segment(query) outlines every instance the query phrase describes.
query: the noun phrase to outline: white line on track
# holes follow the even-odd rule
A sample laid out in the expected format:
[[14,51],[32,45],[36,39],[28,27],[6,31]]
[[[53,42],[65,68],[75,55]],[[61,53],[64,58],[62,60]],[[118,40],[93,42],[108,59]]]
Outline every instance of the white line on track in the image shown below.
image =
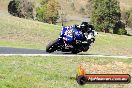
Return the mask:
[[0,56],[64,56],[71,57],[72,56],[73,57],[78,56],[83,57],[81,56],[86,57],[103,57],[116,58],[131,58],[132,60],[132,57],[126,56],[112,56],[98,55],[80,55],[66,54],[0,54]]

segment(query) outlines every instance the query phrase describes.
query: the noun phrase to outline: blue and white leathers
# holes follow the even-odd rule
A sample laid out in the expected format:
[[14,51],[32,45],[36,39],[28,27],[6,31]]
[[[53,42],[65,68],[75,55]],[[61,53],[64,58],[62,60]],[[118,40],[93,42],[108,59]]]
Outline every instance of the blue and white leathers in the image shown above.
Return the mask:
[[66,26],[68,27],[63,27],[60,34],[60,38],[61,38],[66,41],[69,42],[73,42],[74,39],[79,40],[83,40],[84,38],[83,34],[80,30],[75,28],[76,27],[70,26]]

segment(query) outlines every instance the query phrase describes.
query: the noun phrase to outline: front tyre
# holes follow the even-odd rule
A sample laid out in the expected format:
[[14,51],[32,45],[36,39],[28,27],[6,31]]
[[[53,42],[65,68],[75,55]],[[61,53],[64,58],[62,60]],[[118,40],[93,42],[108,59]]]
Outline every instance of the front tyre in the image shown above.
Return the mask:
[[46,48],[46,52],[51,53],[57,50],[58,44],[58,39],[55,40],[47,45]]

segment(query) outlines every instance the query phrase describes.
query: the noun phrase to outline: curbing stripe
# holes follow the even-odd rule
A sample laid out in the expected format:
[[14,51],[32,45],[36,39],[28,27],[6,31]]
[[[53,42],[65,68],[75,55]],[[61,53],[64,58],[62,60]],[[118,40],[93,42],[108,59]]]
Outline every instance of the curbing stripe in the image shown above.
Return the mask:
[[80,56],[87,57],[85,56],[90,57],[103,57],[116,58],[132,58],[132,57],[126,56],[112,56],[98,55],[77,55],[67,54],[69,55],[61,54],[0,54],[0,56],[65,56],[69,57],[73,56],[71,57]]

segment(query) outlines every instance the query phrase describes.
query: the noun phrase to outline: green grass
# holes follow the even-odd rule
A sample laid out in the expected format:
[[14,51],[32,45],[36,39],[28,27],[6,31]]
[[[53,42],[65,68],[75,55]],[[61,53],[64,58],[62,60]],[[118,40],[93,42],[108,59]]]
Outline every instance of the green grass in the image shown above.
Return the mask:
[[131,57],[132,53],[132,37],[130,36],[119,35],[111,34],[99,33],[99,36],[98,34],[95,42],[95,44],[92,44],[94,45],[90,48],[89,53],[103,54],[108,55],[127,55],[129,56],[130,55]]
[[[125,73],[132,73],[132,68],[129,67],[130,64],[132,64],[132,60],[126,58],[126,59],[107,58],[88,57],[25,57],[17,56],[13,56],[11,57],[0,57],[0,87],[3,88],[81,88],[79,87],[88,88],[128,88],[132,86],[132,84],[88,84],[81,87],[76,82],[75,77],[77,73],[77,68],[78,68],[80,64],[88,64],[92,63],[94,65],[105,65],[116,62],[121,62],[128,65],[123,70],[121,67],[117,70],[114,72],[121,72],[125,70]],[[93,66],[91,65],[88,66],[84,68],[87,68],[87,73],[94,73],[94,72],[96,69],[90,66]],[[112,68],[111,66],[109,69]]]
[[[0,46],[12,47],[23,48],[27,48],[40,49],[45,50],[46,45],[53,40],[55,40],[59,35],[60,29],[61,31],[61,26],[44,23],[36,21],[31,20],[23,19],[16,17],[11,16],[7,13],[6,12],[2,12],[0,15]],[[96,39],[95,44],[93,44],[89,51],[85,53],[93,54],[97,54],[112,55],[123,55],[132,56],[132,37],[130,36],[113,35],[111,34],[99,33],[99,34]],[[70,26],[74,22],[68,22],[67,25],[70,24]]]
[[58,36],[59,32],[61,28],[61,27],[56,25],[52,25],[48,24],[35,21],[30,20],[22,19],[8,15],[1,14],[0,19],[0,46],[10,46],[15,47],[32,48],[41,49],[45,49],[46,44],[52,40],[56,39]]

